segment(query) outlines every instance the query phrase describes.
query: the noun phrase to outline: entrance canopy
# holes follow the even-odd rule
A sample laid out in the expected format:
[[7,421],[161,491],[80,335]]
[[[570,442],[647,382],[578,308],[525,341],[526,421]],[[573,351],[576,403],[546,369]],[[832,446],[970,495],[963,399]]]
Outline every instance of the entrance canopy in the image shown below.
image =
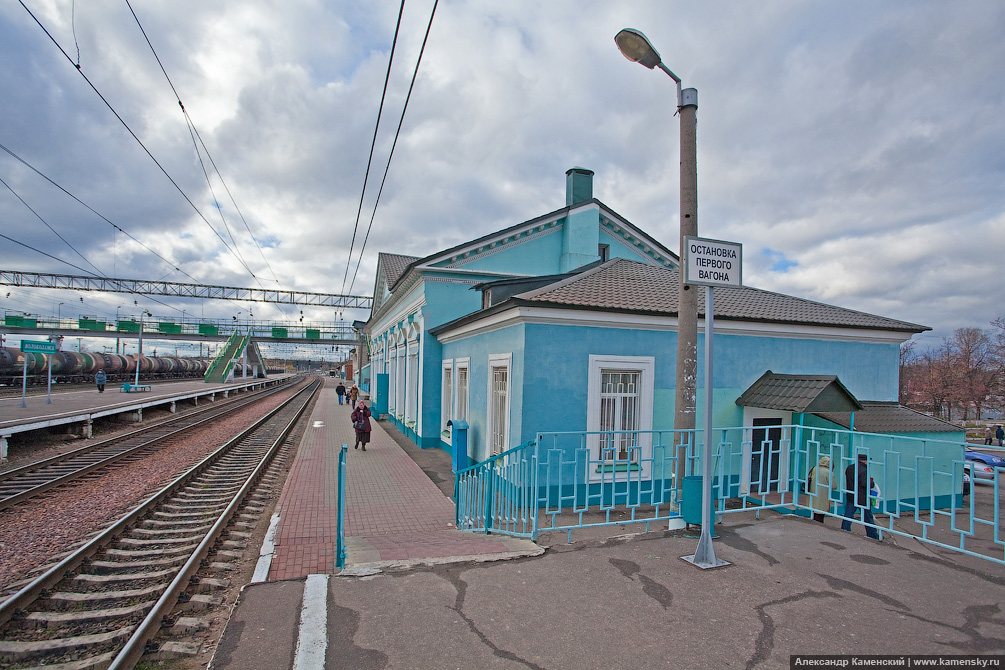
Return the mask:
[[835,375],[791,375],[774,373],[768,370],[757,380],[734,402],[738,405],[798,413],[844,412],[854,412],[863,409],[863,405],[854,397]]

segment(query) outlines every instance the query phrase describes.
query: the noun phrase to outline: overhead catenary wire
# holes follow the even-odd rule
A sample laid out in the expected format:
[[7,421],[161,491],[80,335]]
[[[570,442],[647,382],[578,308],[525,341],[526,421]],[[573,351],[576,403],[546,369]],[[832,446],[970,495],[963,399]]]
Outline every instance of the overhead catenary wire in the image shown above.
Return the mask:
[[348,269],[351,264],[352,253],[358,229],[369,174],[379,127],[388,86],[391,71],[404,8],[405,0],[401,0],[395,31],[393,39],[377,117],[374,130],[357,213],[351,243],[349,247],[347,262],[342,285],[340,292],[344,294],[348,273]]
[[106,106],[151,159],[196,213],[220,240],[225,247],[254,278],[254,273],[248,265],[239,257],[222,236],[210,223],[195,204],[147,147],[110,103],[84,73],[31,10],[24,4],[23,0],[18,0],[20,4],[63,55],[75,68]]
[[438,3],[438,0],[434,0],[433,7],[409,87],[387,161],[384,172],[364,239],[361,246],[352,282],[350,283],[349,292],[351,292],[355,282],[368,238],[372,228],[377,209],[400,133],[408,106],[414,87],[424,51],[427,43]]
[[46,175],[9,148],[0,143],[0,150],[2,150],[44,179],[75,201],[106,222],[118,232],[122,233],[130,239],[171,267],[173,271],[177,271],[196,282],[200,281],[179,267],[177,263],[167,258],[148,246],[121,227],[90,206],[75,195]]
[[184,105],[176,88],[167,72],[165,67],[130,2],[126,0],[126,3],[172,91],[185,118],[197,155],[209,188],[220,213],[221,219],[235,247],[240,255],[240,248],[231,231],[219,203],[204,164],[200,150],[200,145],[205,153],[255,245],[277,284],[282,290],[282,285],[236,201],[231,191],[190,115]]
[[[167,258],[148,246],[121,227],[109,219],[39,170],[16,153],[0,142],[0,150],[2,150],[29,169],[110,225],[116,232],[120,232],[168,265],[173,270],[163,275],[160,279],[164,279],[175,271],[179,272],[196,283],[201,283],[201,281],[189,273],[179,267],[177,263]],[[245,306],[228,299],[235,306],[243,309]],[[98,271],[97,275],[106,276],[103,272]],[[166,304],[156,300],[160,304]]]
[[[0,233],[0,237],[30,250],[79,270],[89,275],[101,277],[108,279],[101,271],[94,272],[87,270],[47,252],[43,251],[25,243]],[[125,291],[123,292],[128,293],[150,300],[170,309],[180,312],[184,310],[182,310],[151,296],[140,293]]]
[[101,271],[87,258],[57,231],[34,209],[4,180],[0,177],[0,182],[40,221],[54,234],[82,259],[89,265],[100,275],[102,275]]
[[40,254],[65,264],[93,276],[95,273],[89,270],[83,268],[58,257],[38,249],[27,244],[19,241],[0,232],[0,237]]

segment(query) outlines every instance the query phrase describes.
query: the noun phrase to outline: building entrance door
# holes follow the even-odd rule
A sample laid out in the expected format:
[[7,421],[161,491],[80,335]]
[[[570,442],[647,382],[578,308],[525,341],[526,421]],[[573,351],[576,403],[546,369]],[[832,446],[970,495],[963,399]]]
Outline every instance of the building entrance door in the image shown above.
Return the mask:
[[754,418],[753,423],[751,454],[751,484],[750,489],[752,493],[765,493],[778,490],[779,464],[781,458],[780,447],[782,418]]

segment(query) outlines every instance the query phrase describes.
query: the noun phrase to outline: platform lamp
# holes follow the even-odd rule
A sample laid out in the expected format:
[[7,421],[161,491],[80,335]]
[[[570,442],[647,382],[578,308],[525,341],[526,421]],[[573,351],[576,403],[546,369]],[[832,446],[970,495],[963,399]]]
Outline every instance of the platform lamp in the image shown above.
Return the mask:
[[680,491],[686,467],[686,458],[682,457],[685,449],[682,431],[693,431],[696,423],[697,335],[697,293],[683,283],[683,268],[686,236],[698,236],[697,197],[696,122],[697,90],[693,88],[681,89],[681,79],[662,63],[660,55],[642,32],[632,29],[623,29],[614,37],[618,48],[627,59],[641,64],[649,69],[659,68],[674,80],[677,90],[677,110],[680,120],[680,263],[678,285],[678,330],[676,368],[676,388],[674,425],[677,456],[676,488]]

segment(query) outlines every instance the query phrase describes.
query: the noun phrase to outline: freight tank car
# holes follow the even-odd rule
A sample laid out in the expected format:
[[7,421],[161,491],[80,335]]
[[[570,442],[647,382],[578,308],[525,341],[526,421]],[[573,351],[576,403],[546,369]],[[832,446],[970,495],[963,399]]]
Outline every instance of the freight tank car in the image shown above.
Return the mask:
[[[53,383],[92,383],[97,370],[104,370],[109,384],[134,379],[137,357],[105,353],[64,351],[49,355],[37,353],[23,353],[17,348],[5,347],[0,349],[0,385],[20,385],[26,357],[28,364],[28,384],[46,384],[49,360],[51,356]],[[203,377],[210,361],[202,358],[168,357],[155,357],[141,356],[140,361],[140,374],[142,379],[150,380],[172,378]]]

